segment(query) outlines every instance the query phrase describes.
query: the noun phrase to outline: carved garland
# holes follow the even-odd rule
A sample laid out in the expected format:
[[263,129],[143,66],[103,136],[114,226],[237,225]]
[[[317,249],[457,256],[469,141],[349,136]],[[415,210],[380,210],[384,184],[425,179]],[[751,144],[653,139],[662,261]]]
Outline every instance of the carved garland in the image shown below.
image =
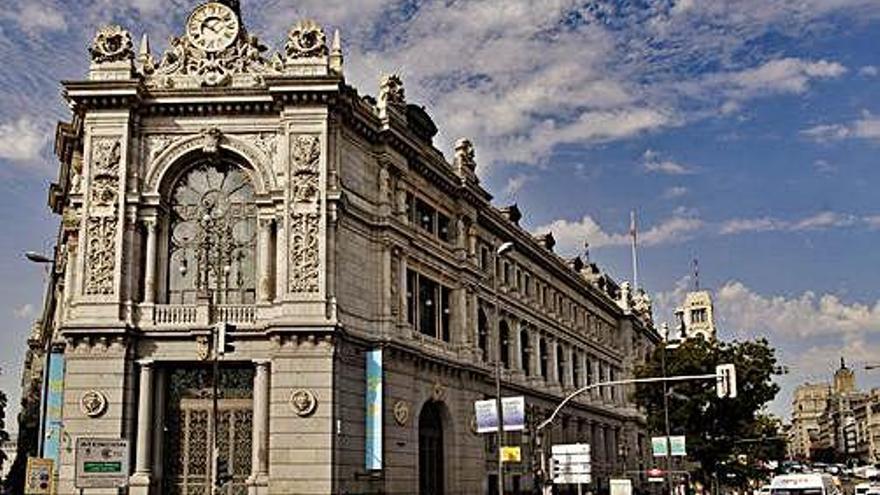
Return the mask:
[[319,169],[321,140],[318,135],[309,134],[291,135],[291,148],[290,195],[288,199],[289,226],[288,290],[292,293],[317,293],[319,289],[319,237],[320,215]]
[[92,144],[89,216],[86,223],[86,245],[84,290],[86,295],[108,295],[114,293],[114,277],[116,258],[115,242],[118,224],[118,206],[119,172],[121,157],[121,145],[118,138],[95,138]]

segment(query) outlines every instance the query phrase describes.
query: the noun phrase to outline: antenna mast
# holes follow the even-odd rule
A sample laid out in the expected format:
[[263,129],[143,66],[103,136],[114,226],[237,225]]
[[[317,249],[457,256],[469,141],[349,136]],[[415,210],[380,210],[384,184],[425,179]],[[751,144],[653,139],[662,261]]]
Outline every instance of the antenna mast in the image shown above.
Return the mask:
[[632,243],[632,259],[633,281],[633,290],[639,289],[638,276],[637,240],[637,230],[636,213],[634,209],[631,212],[630,232]]
[[699,276],[699,271],[698,258],[694,257],[693,261],[694,277],[694,283],[695,291],[699,291],[700,289]]

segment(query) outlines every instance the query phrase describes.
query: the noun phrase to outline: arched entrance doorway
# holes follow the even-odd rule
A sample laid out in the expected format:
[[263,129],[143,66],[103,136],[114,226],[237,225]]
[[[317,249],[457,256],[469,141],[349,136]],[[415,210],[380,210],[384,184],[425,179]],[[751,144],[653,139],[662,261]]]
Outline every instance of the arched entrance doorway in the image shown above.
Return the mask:
[[441,403],[430,401],[423,406],[419,419],[419,495],[444,495],[444,476],[445,470],[444,441]]

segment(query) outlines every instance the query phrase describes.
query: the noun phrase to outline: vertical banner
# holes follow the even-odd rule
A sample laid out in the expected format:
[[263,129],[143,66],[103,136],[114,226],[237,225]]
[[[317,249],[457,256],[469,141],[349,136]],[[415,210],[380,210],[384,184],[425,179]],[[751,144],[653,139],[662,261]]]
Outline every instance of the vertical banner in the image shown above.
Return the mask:
[[375,349],[367,352],[366,359],[366,403],[365,466],[366,470],[381,470],[383,461],[382,455],[383,451],[382,441],[383,433],[383,382],[382,349]]
[[43,422],[44,433],[42,457],[53,460],[56,466],[60,464],[60,455],[62,427],[62,412],[65,362],[63,353],[53,352],[49,354],[47,379],[45,397],[45,406]]

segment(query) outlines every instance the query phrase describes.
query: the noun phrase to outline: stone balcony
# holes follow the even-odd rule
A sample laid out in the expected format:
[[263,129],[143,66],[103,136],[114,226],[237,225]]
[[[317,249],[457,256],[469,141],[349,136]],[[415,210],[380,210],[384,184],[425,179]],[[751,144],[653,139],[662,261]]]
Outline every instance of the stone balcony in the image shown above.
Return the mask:
[[140,327],[151,327],[157,329],[182,330],[194,327],[206,327],[221,322],[241,327],[251,327],[257,324],[257,306],[253,304],[220,304],[210,305],[206,303],[198,303],[196,304],[146,304],[140,306],[137,322]]

